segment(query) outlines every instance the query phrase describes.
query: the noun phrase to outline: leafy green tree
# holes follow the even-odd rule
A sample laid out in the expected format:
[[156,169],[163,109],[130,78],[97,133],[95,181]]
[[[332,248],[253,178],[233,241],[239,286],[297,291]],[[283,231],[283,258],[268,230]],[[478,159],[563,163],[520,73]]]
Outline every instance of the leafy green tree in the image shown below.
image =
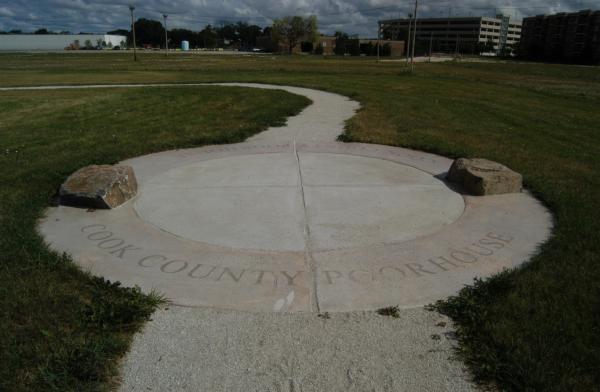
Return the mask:
[[349,39],[347,46],[348,52],[351,56],[360,56],[360,43],[359,39],[355,36],[353,38]]
[[386,43],[381,47],[381,50],[380,55],[385,57],[387,56],[391,56],[391,48],[390,44]]
[[500,57],[510,57],[513,55],[514,51],[514,49],[512,45],[506,44],[502,46],[502,47],[499,54]]
[[181,42],[185,40],[189,42],[191,47],[199,47],[201,41],[200,37],[200,33],[197,33],[187,29],[181,29],[177,28],[169,31],[169,38],[171,47],[181,47]]
[[318,29],[316,16],[311,16],[306,18],[299,16],[287,16],[283,18],[275,20],[272,27],[271,34],[272,40],[275,45],[283,44],[287,46],[290,54],[291,54],[294,48],[302,41],[314,44],[318,38]]
[[110,35],[116,35],[127,36],[131,33],[130,32],[129,30],[121,29],[116,29],[118,30],[113,30],[106,33]]
[[335,42],[335,54],[338,55],[345,55],[347,52],[347,47],[349,39],[349,35],[345,33],[340,31],[336,31],[334,35],[336,39]]
[[304,41],[300,43],[301,48],[301,52],[304,53],[312,53],[314,49],[314,44],[311,42],[306,42]]
[[233,24],[224,24],[219,30],[219,38],[231,42],[235,43],[239,42],[239,32],[235,25]]
[[237,37],[242,48],[251,48],[256,46],[257,38],[262,35],[263,31],[261,27],[254,25],[249,25],[244,22],[238,22],[235,26],[237,33]]
[[377,54],[377,45],[372,43],[373,42],[369,42],[365,44],[360,44],[360,53],[369,56],[373,56]]
[[492,39],[490,38],[488,38],[483,48],[483,52],[486,53],[493,53],[495,50],[495,45]]
[[80,41],[78,40],[76,40],[70,44],[66,47],[65,46],[65,50],[79,50],[81,49],[80,45]]
[[199,34],[201,41],[201,46],[207,48],[215,48],[220,37],[219,31],[211,25],[207,25]]
[[160,47],[164,42],[164,28],[161,22],[153,20],[142,18],[135,21],[136,37],[136,45],[147,46]]
[[334,34],[336,38],[335,55],[344,55],[359,56],[361,53],[361,48],[359,39],[355,36],[351,37],[347,34],[339,31]]
[[475,48],[477,54],[480,55],[485,52],[485,43],[483,42],[477,42]]

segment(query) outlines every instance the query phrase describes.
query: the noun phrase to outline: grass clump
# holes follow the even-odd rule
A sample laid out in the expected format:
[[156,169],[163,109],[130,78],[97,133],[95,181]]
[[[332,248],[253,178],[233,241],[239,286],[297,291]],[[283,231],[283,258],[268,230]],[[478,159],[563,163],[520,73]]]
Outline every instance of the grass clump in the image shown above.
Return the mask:
[[383,308],[377,310],[376,313],[382,316],[386,316],[394,318],[400,318],[400,310],[398,306],[392,306]]

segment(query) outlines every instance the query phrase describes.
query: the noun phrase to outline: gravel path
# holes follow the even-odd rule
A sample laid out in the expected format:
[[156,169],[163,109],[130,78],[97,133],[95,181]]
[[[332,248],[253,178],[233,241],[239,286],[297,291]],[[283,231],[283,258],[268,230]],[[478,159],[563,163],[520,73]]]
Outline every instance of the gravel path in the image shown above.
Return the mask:
[[142,334],[138,335],[124,366],[122,391],[218,391],[255,392],[414,391],[470,391],[475,389],[468,381],[460,363],[452,359],[451,323],[444,316],[421,309],[402,310],[398,319],[367,312],[334,313],[319,315],[312,313],[250,313],[197,308],[171,307],[157,312]]

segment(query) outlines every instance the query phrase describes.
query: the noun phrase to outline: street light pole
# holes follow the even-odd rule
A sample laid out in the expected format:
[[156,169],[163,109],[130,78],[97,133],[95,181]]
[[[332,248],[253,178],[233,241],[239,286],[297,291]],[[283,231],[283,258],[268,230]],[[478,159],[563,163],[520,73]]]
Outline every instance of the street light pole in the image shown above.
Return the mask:
[[135,10],[135,7],[131,5],[129,7],[131,15],[131,20],[133,40],[134,57],[134,61],[137,61],[136,44],[136,37],[135,28],[133,11]]
[[413,15],[409,13],[409,24],[407,38],[405,45],[406,57],[406,62],[408,65],[409,61],[411,44],[412,22],[412,19]]
[[458,58],[459,56],[459,49],[460,37],[458,33],[457,32],[456,38],[456,42],[455,57]]
[[412,49],[411,58],[411,72],[414,71],[414,58],[416,41],[418,10],[418,0],[415,0],[414,21],[414,30],[412,40],[412,44],[411,51]]
[[168,58],[168,53],[169,49],[168,44],[168,36],[167,23],[167,19],[168,15],[167,14],[163,14],[164,21],[165,35],[165,43],[166,55]]
[[432,58],[432,54],[433,38],[433,32],[431,32],[430,40],[429,51],[429,62],[431,62]]
[[381,35],[381,23],[382,22],[378,21],[378,33],[377,50],[377,59],[378,63],[380,61],[380,57]]

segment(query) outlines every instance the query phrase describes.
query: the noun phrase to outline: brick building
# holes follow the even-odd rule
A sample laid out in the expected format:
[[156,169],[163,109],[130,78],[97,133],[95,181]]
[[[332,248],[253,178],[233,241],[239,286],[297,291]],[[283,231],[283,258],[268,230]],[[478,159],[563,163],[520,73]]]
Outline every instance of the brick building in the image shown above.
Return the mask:
[[[322,55],[335,55],[337,40],[335,36],[320,35],[314,45],[307,45],[304,43],[299,43],[292,50],[292,54],[307,53],[315,53],[322,49]],[[289,49],[286,44],[281,43],[274,46],[271,37],[258,37],[256,46],[268,52],[281,53],[288,53]],[[387,40],[381,39],[380,44],[382,47],[386,44],[389,48],[389,56],[400,56],[404,55],[405,45],[405,41]],[[359,47],[363,45],[370,45],[376,49],[378,41],[377,39],[357,39],[351,38],[348,42],[354,41]],[[350,54],[350,49],[347,53]]]
[[335,55],[336,37],[332,36],[329,36],[321,35],[318,39],[316,43],[315,47],[321,47],[323,50],[323,55]]
[[540,15],[523,19],[523,26],[522,41],[519,52],[522,59],[586,64],[600,64],[600,11],[585,10],[574,13],[562,13],[551,15]]

